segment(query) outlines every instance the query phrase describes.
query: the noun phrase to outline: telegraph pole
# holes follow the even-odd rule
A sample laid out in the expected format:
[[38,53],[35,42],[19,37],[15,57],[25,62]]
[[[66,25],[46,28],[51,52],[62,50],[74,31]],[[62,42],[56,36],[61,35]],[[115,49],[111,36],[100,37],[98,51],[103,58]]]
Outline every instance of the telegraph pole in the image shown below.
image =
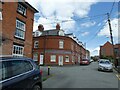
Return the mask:
[[110,33],[111,42],[113,47],[113,56],[115,67],[116,67],[115,61],[115,57],[114,44],[113,39],[112,30],[111,26],[110,17],[109,13],[107,13],[108,19],[108,21]]
[[112,45],[114,45],[113,40],[112,30],[111,26],[109,13],[107,13],[108,17],[108,21],[110,33],[111,41]]

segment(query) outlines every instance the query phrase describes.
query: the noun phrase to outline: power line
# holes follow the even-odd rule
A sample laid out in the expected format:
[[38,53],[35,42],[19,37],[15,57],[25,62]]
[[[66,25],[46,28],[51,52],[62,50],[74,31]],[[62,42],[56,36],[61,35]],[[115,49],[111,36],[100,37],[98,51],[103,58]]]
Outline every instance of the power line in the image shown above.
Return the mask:
[[[86,17],[80,19],[74,20],[75,19],[67,20],[63,20],[55,19],[58,20],[58,23],[64,23],[72,21],[81,21],[85,19],[88,20],[94,20],[96,17],[98,20],[98,17],[104,16],[108,14],[106,13],[103,14],[95,15],[94,16]],[[55,24],[55,22],[51,22],[53,23],[44,23],[44,25],[51,24]],[[46,19],[48,19],[47,17]]]
[[115,0],[114,1],[112,5],[112,7],[109,13],[110,17],[111,16],[113,9],[115,5]]
[[97,31],[93,37],[86,41],[86,43],[87,43],[95,38],[104,26],[106,25],[107,21],[108,20],[106,20],[101,28]]

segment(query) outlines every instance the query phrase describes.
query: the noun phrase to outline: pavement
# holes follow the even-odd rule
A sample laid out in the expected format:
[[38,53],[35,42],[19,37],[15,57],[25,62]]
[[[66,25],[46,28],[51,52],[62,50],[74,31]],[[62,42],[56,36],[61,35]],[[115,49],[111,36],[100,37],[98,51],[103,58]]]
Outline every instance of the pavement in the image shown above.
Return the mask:
[[106,72],[98,71],[97,68],[97,64],[98,63],[94,62],[89,65],[81,66],[78,65],[74,66],[65,66],[61,67],[57,66],[52,66],[50,69],[50,75],[47,75],[47,73],[48,67],[44,66],[41,66],[41,68],[43,72],[43,78],[47,78],[47,79],[43,81],[43,88],[118,88],[118,84],[119,76],[117,72],[116,71],[112,72]]

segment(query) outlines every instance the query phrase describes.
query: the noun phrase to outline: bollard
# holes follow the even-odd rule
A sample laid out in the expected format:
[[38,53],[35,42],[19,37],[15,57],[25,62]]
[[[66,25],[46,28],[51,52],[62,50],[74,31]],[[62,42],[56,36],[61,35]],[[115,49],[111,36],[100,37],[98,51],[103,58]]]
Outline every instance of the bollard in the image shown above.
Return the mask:
[[50,75],[50,66],[48,66],[48,75]]

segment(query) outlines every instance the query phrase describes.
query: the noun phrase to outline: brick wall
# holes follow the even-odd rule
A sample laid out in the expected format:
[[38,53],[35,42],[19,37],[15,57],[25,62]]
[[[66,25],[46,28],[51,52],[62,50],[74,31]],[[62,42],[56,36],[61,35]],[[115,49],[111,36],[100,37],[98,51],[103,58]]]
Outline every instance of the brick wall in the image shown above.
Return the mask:
[[[83,54],[82,57],[85,57],[85,51],[84,51],[85,49],[81,46],[77,44],[74,40],[68,37],[62,36],[42,36],[38,37],[34,37],[33,40],[33,46],[34,50],[33,48],[33,53],[36,53],[37,51],[38,55],[38,63],[40,60],[39,61],[40,57],[39,57],[42,52],[44,55],[44,47],[45,49],[45,54],[46,52],[45,57],[45,59],[44,64],[49,65],[58,65],[58,61],[59,63],[58,59],[61,54],[63,57],[63,61],[64,65],[73,64],[76,62],[78,62],[78,58],[80,58],[79,55],[80,57],[81,53]],[[63,40],[64,42],[64,47],[63,49],[59,49],[59,40]],[[50,56],[52,55],[56,55],[56,62],[50,62]],[[39,47],[35,49],[34,46],[34,41],[39,41]],[[65,59],[66,55],[69,56],[69,62],[65,62]],[[74,62],[72,62],[72,57],[74,57]],[[74,45],[73,48],[72,50],[72,45]],[[80,51],[81,50],[83,51]]]
[[[17,10],[18,3],[16,2],[4,2],[4,4],[2,4],[3,12],[2,10],[3,15],[2,26],[2,37],[6,39],[5,40],[3,43],[2,48],[3,49],[2,52],[3,55],[6,54],[4,55],[8,54],[12,54],[13,44],[14,43],[20,44],[24,46],[24,55],[28,57],[32,57],[32,35],[33,27],[34,13],[31,9],[27,8],[26,16],[24,16],[18,13]],[[25,33],[25,39],[23,40],[19,39],[14,37],[16,29],[16,20],[17,18],[24,22],[25,22],[26,25],[25,30],[26,30]]]

